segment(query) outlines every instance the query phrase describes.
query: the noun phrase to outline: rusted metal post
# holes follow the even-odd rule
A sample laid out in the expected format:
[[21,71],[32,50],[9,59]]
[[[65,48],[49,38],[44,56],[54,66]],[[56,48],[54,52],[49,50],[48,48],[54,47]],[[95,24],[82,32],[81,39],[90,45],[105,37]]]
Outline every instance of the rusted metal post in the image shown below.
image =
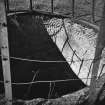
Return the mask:
[[7,101],[6,100],[6,105],[12,105],[12,91],[11,80],[10,65],[9,52],[8,37],[7,27],[6,12],[4,0],[0,0],[0,45],[1,53],[2,65],[4,80],[5,93],[5,97]]

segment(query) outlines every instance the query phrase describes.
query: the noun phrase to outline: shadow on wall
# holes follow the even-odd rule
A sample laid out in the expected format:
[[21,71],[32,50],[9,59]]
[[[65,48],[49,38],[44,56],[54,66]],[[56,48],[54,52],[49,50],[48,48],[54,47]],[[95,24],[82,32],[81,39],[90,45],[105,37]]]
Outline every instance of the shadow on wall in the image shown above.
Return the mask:
[[[18,85],[16,84],[12,85],[13,89],[13,97],[16,98],[26,99],[30,99],[38,97],[43,98],[54,98],[59,97],[65,94],[70,93],[71,93],[85,87],[84,83],[77,77],[70,67],[61,53],[48,34],[43,24],[43,21],[39,18],[34,15],[26,14],[19,14],[16,16],[12,16],[8,17],[8,24],[9,40],[10,52],[10,56],[27,59],[35,59],[45,61],[66,61],[64,62],[58,62],[60,63],[54,62],[31,62],[26,60],[26,61],[18,59],[11,59],[11,74],[12,82],[18,83],[22,82],[27,83],[25,82],[38,81],[53,81],[58,80],[75,79],[79,79],[74,81],[55,82],[49,83],[51,82],[32,84],[23,85],[25,84]],[[37,75],[35,77],[35,74],[37,71]],[[3,85],[4,84],[0,84],[2,87]],[[2,90],[0,87],[0,91],[2,91],[3,87]],[[50,97],[47,95],[50,94]],[[4,78],[0,78],[1,80]],[[50,91],[51,93],[48,92]]]

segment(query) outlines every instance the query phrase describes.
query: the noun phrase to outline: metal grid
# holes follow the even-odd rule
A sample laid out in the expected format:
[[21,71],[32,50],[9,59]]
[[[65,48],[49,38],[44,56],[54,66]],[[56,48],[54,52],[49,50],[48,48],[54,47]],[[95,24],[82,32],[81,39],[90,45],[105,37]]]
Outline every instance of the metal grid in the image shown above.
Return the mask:
[[[90,4],[88,6],[92,9],[90,9],[88,14],[87,12],[82,14],[80,12],[77,16],[78,11],[76,10],[80,8],[77,7],[77,3],[79,2],[76,2],[81,0],[68,0],[70,2],[68,2],[69,4],[67,5],[70,5],[70,8],[65,9],[70,12],[66,13],[65,12],[64,10],[63,12],[63,8],[65,8],[63,4],[61,8],[63,13],[59,13],[61,12],[55,10],[56,1],[58,0],[46,0],[46,2],[43,0],[40,1],[44,4],[43,5],[39,3],[41,2],[37,0],[20,0],[20,3],[18,3],[18,0],[6,0],[6,4],[7,11],[8,13],[11,12],[21,11],[19,12],[24,11],[40,11],[40,8],[43,13],[46,12],[48,12],[50,14],[56,14],[56,13],[60,15],[65,14],[67,15],[65,16],[68,16],[72,18],[79,18],[84,17],[81,19],[84,19],[86,17],[91,17],[87,20],[93,23],[99,22],[101,18],[101,17],[97,15],[97,17],[95,12],[97,7],[96,2],[99,2],[96,0],[91,0]],[[87,2],[89,1],[87,0],[86,0]],[[49,5],[47,3],[48,1]],[[57,5],[56,7],[58,8]],[[23,4],[24,2],[24,6]],[[46,6],[46,10],[45,8]],[[66,2],[67,0],[65,1]],[[59,6],[59,3],[58,4]]]

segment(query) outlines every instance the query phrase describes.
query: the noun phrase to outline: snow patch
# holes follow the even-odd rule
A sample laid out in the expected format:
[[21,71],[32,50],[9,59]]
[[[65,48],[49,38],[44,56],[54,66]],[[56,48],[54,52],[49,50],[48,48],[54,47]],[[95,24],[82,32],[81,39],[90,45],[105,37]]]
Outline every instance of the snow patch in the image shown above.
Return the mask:
[[[64,19],[52,18],[45,22],[45,26],[50,36],[52,36],[52,40],[55,42],[59,49],[62,53],[65,58],[68,62],[76,75],[78,75],[78,76],[85,84],[90,85],[91,76],[92,68],[92,63],[95,53],[96,41],[98,33],[97,33],[92,29],[87,28],[89,27],[84,27],[81,25],[73,22],[69,19],[68,18],[63,20]],[[102,66],[105,64],[105,50],[104,48],[102,55],[103,59],[101,61],[99,70],[98,75],[98,76],[103,74],[104,72],[105,74],[105,67]],[[75,53],[73,57],[73,51],[75,51],[76,55]],[[75,61],[71,63],[71,60]],[[84,60],[83,62],[81,61]],[[103,67],[103,72],[102,70]],[[80,68],[81,66],[81,70]]]

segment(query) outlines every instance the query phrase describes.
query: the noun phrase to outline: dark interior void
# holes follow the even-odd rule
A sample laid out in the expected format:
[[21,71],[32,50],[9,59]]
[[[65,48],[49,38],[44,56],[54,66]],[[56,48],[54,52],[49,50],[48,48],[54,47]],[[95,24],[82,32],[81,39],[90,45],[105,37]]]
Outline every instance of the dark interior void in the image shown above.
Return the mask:
[[[59,50],[48,34],[48,33],[45,27],[41,18],[34,16],[36,15],[24,14],[21,14],[10,16],[8,18],[8,24],[9,42],[10,52],[10,56],[20,58],[37,60],[50,61],[57,61],[61,60],[66,62],[65,63],[63,62],[59,63],[49,62],[36,62],[24,61],[18,60],[11,58],[11,74],[12,82],[18,83],[21,82],[31,82],[33,79],[35,72],[37,72],[37,74],[34,80],[35,81],[47,81],[58,80],[75,79],[79,79],[74,81],[60,82],[53,82],[50,86],[50,83],[40,83],[25,85],[12,85],[13,89],[13,97],[16,98],[26,99],[30,99],[38,97],[43,98],[48,98],[48,94],[51,86],[52,92],[50,98],[54,98],[59,97],[65,94],[70,93],[71,93],[85,87],[85,85],[75,74],[72,70]],[[0,78],[1,80],[3,79],[1,78]],[[2,83],[1,86],[3,85]]]

